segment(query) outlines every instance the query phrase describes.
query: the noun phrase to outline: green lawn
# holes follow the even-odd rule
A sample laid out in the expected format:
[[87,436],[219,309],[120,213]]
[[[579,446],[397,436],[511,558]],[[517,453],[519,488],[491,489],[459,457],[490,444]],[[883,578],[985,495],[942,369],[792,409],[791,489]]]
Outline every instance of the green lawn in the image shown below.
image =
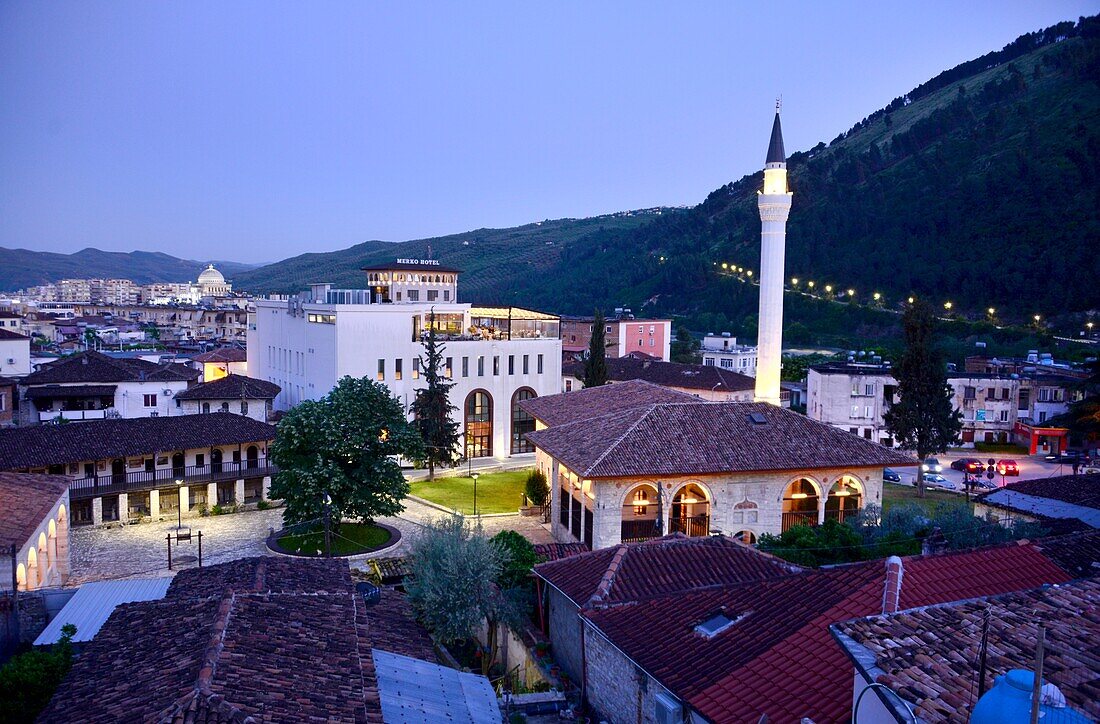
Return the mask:
[[923,499],[918,497],[916,488],[914,486],[884,483],[883,492],[883,509],[887,511],[892,505],[912,502],[928,507],[940,502],[965,502],[965,495],[957,494],[935,489],[926,489],[926,495]]
[[[516,470],[481,474],[477,482],[477,502],[478,512],[485,514],[511,512],[516,512],[522,504],[526,478],[531,469]],[[411,482],[411,494],[468,515],[473,514],[473,480],[468,477],[442,477],[430,482],[424,481]]]
[[[335,528],[331,537],[332,554],[337,555],[350,555],[385,544],[392,537],[390,532],[377,526],[346,522]],[[309,554],[324,550],[324,530],[311,530],[307,532],[289,534],[279,538],[277,542],[286,551]]]

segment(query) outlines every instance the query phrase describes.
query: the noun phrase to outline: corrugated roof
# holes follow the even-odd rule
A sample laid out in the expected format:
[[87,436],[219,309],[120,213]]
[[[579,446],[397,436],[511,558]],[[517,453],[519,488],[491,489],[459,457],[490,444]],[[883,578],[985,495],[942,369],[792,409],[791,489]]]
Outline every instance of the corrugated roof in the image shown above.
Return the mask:
[[373,654],[383,717],[386,724],[477,724],[500,721],[501,715],[494,690],[486,677],[383,651],[375,648]]
[[61,635],[61,628],[68,623],[76,625],[77,631],[73,639],[74,643],[91,641],[119,604],[163,599],[173,578],[158,577],[87,583],[83,585],[35,640],[34,645],[48,645],[57,642]]

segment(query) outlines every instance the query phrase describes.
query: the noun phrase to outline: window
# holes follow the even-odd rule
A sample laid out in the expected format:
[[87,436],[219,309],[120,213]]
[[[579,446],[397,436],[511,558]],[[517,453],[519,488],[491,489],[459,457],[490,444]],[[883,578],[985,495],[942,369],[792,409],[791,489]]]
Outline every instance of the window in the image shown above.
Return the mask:
[[650,325],[649,332],[650,334],[654,334],[655,332],[655,325]]
[[514,393],[512,400],[512,420],[511,443],[511,453],[514,454],[534,452],[534,445],[526,439],[526,434],[535,431],[535,421],[533,417],[519,406],[519,402],[537,397],[535,392],[528,388],[521,388]]
[[221,403],[221,411],[224,412],[229,412],[230,408],[229,402],[228,401]]
[[205,455],[202,453],[197,453],[195,457],[195,466],[202,468],[205,464]]
[[566,381],[565,379],[565,391],[568,392],[572,391],[573,383],[571,379],[567,379]]
[[515,374],[515,355],[508,355],[508,375],[510,376]]
[[241,400],[240,405],[240,414],[244,415],[248,415],[248,402],[245,400]]
[[427,290],[427,301],[432,302],[438,300],[438,290]]
[[491,457],[493,432],[492,425],[492,400],[488,393],[482,390],[475,390],[468,395],[464,405],[466,433],[466,451],[468,457]]
[[210,412],[210,403],[206,402],[205,402],[203,403],[202,404],[202,413],[207,414]]
[[444,301],[450,301],[450,290],[444,290],[443,293],[443,297]]
[[336,322],[336,315],[332,314],[314,314],[312,313],[307,315],[307,321],[312,323],[335,324]]
[[860,387],[859,382],[853,381],[851,391],[851,396],[860,396]]
[[859,428],[857,427],[849,427],[849,432],[854,435],[858,435],[859,433]]
[[996,388],[992,387],[986,389],[986,400],[992,400],[996,399]]
[[469,357],[463,357],[461,367],[461,376],[465,378],[469,376]]
[[478,356],[477,361],[477,376],[481,377],[485,375],[485,356]]
[[999,416],[1001,422],[1008,422],[1009,418],[1009,410],[1001,410]]
[[873,416],[872,411],[872,407],[868,406],[867,405],[864,409],[864,417],[868,419],[872,418]]
[[864,394],[868,396],[874,396],[875,392],[875,387],[873,383],[869,384],[864,384]]
[[[420,360],[419,356],[412,359],[412,379],[419,379],[420,375]],[[400,374],[399,370],[397,374]]]
[[638,332],[639,334],[643,334],[644,332],[644,325],[638,325]]
[[605,332],[606,334],[610,334],[612,332],[612,328],[609,324],[607,327],[606,325]]
[[0,392],[0,413],[6,409],[6,395]]
[[143,394],[143,403],[144,407],[157,407],[157,394],[153,393],[154,394]]
[[860,409],[858,405],[851,405],[851,412],[850,417],[854,418],[858,418]]
[[543,374],[543,368],[544,370],[543,361],[543,354],[537,354],[537,374]]
[[1039,422],[1045,422],[1047,418],[1047,411],[1040,411],[1039,414]]
[[529,355],[525,354],[522,357],[522,374],[527,375],[529,372]]
[[500,355],[494,355],[493,360],[493,375],[496,376],[500,374]]
[[721,368],[733,368],[733,359],[723,358],[721,361]]
[[448,379],[453,378],[453,358],[448,356],[445,360],[445,374]]
[[1001,400],[1009,400],[1010,392],[1009,388],[1005,387],[1006,388],[1001,388]]
[[714,358],[709,358],[709,357],[704,359],[704,365],[707,366],[714,366]]
[[380,358],[377,362],[377,370],[376,379],[379,381],[385,381],[385,360]]
[[976,388],[971,386],[964,386],[964,400],[976,400]]
[[655,345],[655,339],[651,337],[649,340],[649,345],[650,347],[654,347]]
[[419,302],[419,290],[408,290],[408,301],[413,302]]
[[1050,401],[1051,397],[1051,392],[1050,388],[1039,388],[1038,401],[1042,402],[1046,402]]

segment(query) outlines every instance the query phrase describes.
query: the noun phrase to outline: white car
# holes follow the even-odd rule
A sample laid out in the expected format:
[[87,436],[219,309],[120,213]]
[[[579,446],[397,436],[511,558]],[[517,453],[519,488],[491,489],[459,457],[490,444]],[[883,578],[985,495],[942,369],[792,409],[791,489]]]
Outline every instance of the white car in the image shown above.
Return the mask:
[[922,476],[923,481],[925,486],[945,489],[954,490],[954,485],[942,475],[938,473],[925,472]]

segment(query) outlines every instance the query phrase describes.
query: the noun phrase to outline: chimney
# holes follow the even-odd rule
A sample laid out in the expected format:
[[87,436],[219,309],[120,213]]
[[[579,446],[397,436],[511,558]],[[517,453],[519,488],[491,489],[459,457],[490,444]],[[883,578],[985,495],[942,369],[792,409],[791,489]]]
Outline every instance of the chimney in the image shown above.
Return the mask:
[[895,555],[889,557],[886,561],[886,571],[882,610],[883,614],[897,613],[899,606],[903,575],[903,563],[901,558]]
[[947,540],[939,527],[934,527],[932,531],[922,540],[922,555],[928,556],[941,554],[946,550]]

